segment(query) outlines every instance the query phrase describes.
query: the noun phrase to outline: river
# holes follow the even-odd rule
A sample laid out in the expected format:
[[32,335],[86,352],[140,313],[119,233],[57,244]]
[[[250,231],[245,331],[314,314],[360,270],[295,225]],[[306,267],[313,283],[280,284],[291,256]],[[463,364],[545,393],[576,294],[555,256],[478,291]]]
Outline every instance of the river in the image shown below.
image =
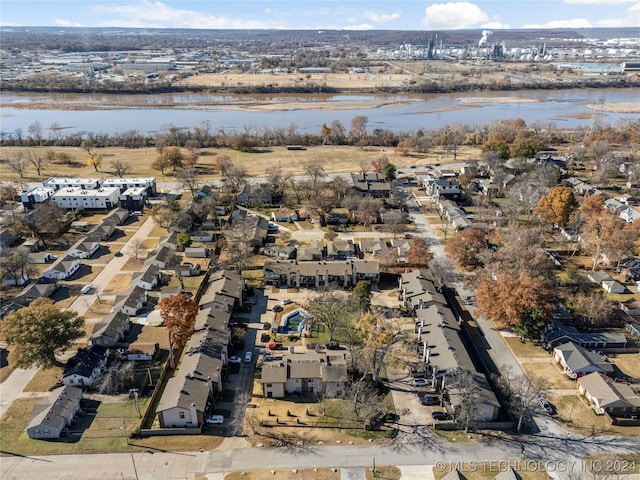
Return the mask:
[[[315,96],[288,95],[270,96],[217,96],[202,94],[115,95],[24,94],[4,93],[1,99],[0,129],[4,135],[21,128],[25,135],[29,125],[38,120],[45,129],[55,124],[65,129],[65,133],[76,132],[116,133],[136,128],[144,133],[153,133],[168,125],[187,128],[193,128],[208,120],[214,131],[222,129],[228,132],[296,125],[300,133],[318,134],[322,124],[338,120],[349,130],[352,117],[363,115],[367,116],[369,129],[381,128],[396,131],[414,132],[420,129],[428,130],[455,123],[479,125],[501,119],[521,118],[528,123],[552,121],[558,127],[574,128],[589,125],[596,116],[590,107],[601,99],[606,103],[639,103],[640,88],[627,89],[578,89],[543,91],[479,92],[402,96],[353,95]],[[603,113],[598,116],[601,124],[617,124],[624,121],[639,121],[640,113]],[[256,111],[246,107],[248,103],[255,105],[261,102],[270,103],[270,109]],[[80,109],[67,110],[66,102],[80,104]],[[321,100],[324,108],[317,107]]]

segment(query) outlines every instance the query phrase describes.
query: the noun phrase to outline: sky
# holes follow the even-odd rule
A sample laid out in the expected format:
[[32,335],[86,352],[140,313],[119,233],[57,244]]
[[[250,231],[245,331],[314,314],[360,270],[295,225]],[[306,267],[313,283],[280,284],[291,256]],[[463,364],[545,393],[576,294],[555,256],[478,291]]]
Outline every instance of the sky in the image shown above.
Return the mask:
[[635,27],[640,31],[640,0],[483,0],[435,2],[416,0],[251,0],[1,0],[0,5],[0,23],[3,27],[18,26],[179,28],[234,29],[376,30],[380,29],[406,30],[505,29]]

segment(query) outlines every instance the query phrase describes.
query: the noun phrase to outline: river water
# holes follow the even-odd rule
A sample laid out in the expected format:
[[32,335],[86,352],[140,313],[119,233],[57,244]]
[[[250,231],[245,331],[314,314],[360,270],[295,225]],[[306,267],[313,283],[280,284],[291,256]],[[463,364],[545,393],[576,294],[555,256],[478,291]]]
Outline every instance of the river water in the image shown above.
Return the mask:
[[[217,96],[202,94],[164,94],[144,96],[115,95],[5,94],[1,98],[0,130],[6,134],[21,128],[25,135],[29,125],[38,120],[45,129],[55,123],[66,129],[64,133],[77,132],[116,133],[136,128],[144,133],[157,131],[168,125],[193,129],[204,121],[211,122],[212,131],[223,129],[228,132],[267,128],[297,126],[298,132],[319,134],[322,123],[330,124],[334,120],[340,120],[348,131],[353,116],[362,115],[368,116],[368,129],[382,128],[394,131],[414,132],[420,129],[430,130],[458,122],[464,124],[479,125],[501,119],[523,119],[529,124],[539,121],[550,121],[560,128],[574,128],[588,125],[595,119],[594,110],[588,107],[602,99],[606,103],[631,102],[640,103],[640,89],[576,89],[552,91],[481,92],[402,96],[363,95],[307,96],[286,95],[274,96]],[[616,125],[622,121],[640,121],[640,114],[632,113],[619,114],[604,112],[599,118],[600,123]],[[284,108],[265,111],[248,110],[243,107],[247,101],[281,103]],[[89,110],[64,110],[65,101],[72,103],[79,101],[92,102],[100,107]],[[319,109],[313,104],[320,100],[342,106],[335,110]],[[39,109],[37,104],[50,103],[62,106],[51,109]],[[371,100],[390,103],[389,106],[371,108]],[[134,107],[109,107],[115,103],[120,104],[135,103]],[[35,108],[15,108],[15,104],[33,104]],[[296,102],[296,109],[287,109],[290,102]]]

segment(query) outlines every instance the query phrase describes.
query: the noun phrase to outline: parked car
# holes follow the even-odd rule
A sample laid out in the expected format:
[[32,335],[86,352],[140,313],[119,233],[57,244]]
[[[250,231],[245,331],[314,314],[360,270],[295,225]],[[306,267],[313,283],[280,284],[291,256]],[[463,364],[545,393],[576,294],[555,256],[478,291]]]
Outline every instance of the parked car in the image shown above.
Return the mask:
[[538,397],[538,401],[543,410],[547,413],[552,414],[553,412],[553,408],[551,404],[545,399],[542,397]]
[[224,422],[224,416],[220,415],[212,415],[212,416],[206,419],[206,423],[211,424],[223,424]]
[[263,325],[263,329],[266,330],[272,329],[271,328],[271,323],[269,322],[265,322]]
[[339,350],[340,348],[340,346],[338,342],[330,342],[326,344],[326,348],[330,350]]
[[238,364],[242,362],[241,358],[237,356],[233,356],[229,357],[229,363],[234,363]]
[[270,350],[281,350],[283,349],[283,345],[279,343],[271,343],[267,345],[267,348]]
[[437,421],[442,421],[447,419],[447,414],[441,411],[436,411],[432,412],[432,418]]
[[422,378],[415,378],[411,383],[412,386],[417,387],[423,387],[428,385],[429,383],[426,379]]
[[294,302],[290,299],[285,299],[281,301],[281,305],[287,305],[292,303]]
[[244,359],[245,363],[251,363],[252,359],[252,352],[250,351],[246,351]]
[[89,294],[93,289],[92,285],[88,284],[84,286],[83,286],[80,291],[81,291],[81,294]]
[[270,335],[267,333],[263,333],[262,335],[261,333],[260,341],[264,342],[268,342],[270,339]]
[[423,393],[419,393],[419,400],[422,405],[428,406],[432,406],[439,405],[440,401],[438,397],[436,396],[431,395],[427,395]]
[[280,305],[276,305],[273,307],[273,311],[276,312],[281,312],[283,309],[284,308]]

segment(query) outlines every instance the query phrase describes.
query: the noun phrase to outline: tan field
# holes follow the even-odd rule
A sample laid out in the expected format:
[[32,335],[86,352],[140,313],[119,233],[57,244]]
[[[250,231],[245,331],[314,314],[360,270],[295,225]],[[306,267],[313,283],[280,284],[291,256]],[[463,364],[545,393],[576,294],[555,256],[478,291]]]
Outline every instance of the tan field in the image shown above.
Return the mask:
[[[234,163],[244,166],[251,177],[265,177],[265,172],[271,167],[280,165],[285,172],[292,175],[304,175],[305,166],[316,163],[322,165],[326,173],[345,173],[359,170],[362,163],[369,163],[383,154],[399,168],[408,168],[414,165],[421,167],[438,163],[445,165],[454,161],[452,154],[447,154],[442,150],[434,149],[424,156],[404,156],[396,154],[392,148],[374,147],[361,148],[348,146],[320,146],[292,152],[284,147],[270,147],[262,153],[239,152],[234,150],[209,148],[201,150],[198,165],[203,180],[220,179],[216,164],[217,156],[228,155]],[[72,164],[46,164],[42,176],[38,177],[34,168],[28,166],[21,183],[40,182],[52,176],[112,178],[110,162],[120,160],[127,164],[131,170],[126,176],[155,176],[159,182],[169,182],[176,181],[173,171],[168,170],[163,177],[159,171],[150,167],[157,154],[154,148],[135,149],[113,148],[99,149],[104,155],[104,160],[98,171],[87,164],[87,153],[80,148],[68,147],[50,147],[55,152],[65,152],[72,156],[74,161]],[[2,147],[0,151],[0,177],[5,181],[20,183],[20,178],[15,172],[11,171],[5,159],[11,159],[19,152],[36,154],[44,156],[49,147],[28,148],[24,147]],[[462,147],[458,151],[456,162],[480,158],[480,148]]]

